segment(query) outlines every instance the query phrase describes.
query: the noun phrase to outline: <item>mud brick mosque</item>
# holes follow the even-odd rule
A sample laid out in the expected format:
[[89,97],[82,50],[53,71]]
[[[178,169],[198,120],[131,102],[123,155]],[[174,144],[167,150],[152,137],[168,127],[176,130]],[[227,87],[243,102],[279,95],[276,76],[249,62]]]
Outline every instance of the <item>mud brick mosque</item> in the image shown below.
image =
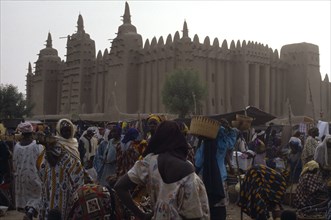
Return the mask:
[[286,116],[288,112],[288,103],[290,103],[294,115],[305,115],[319,119],[323,111],[323,118],[331,121],[331,84],[327,75],[322,80],[319,65],[319,47],[311,43],[297,43],[285,45],[281,48],[280,52],[260,43],[249,41],[221,42],[216,38],[211,40],[208,36],[201,42],[197,34],[190,38],[187,22],[185,20],[181,36],[177,30],[174,35],[169,34],[165,40],[163,37],[148,39],[143,43],[142,38],[131,21],[129,4],[125,2],[125,9],[123,17],[123,24],[118,27],[117,35],[111,44],[111,48],[96,52],[94,40],[85,32],[82,14],[78,16],[77,27],[77,32],[67,37],[67,48],[65,61],[60,58],[56,49],[52,47],[52,38],[49,32],[46,43],[46,48],[41,49],[33,72],[30,62],[26,79],[27,100],[35,104],[33,111],[34,117],[78,114],[93,117],[103,117],[109,120],[116,120],[121,117],[119,113],[127,114],[146,113],[163,113],[167,111],[161,101],[161,92],[167,75],[178,69],[186,69],[198,72],[200,80],[207,86],[207,96],[197,113],[206,115],[219,114],[240,110],[247,106],[254,106],[277,116]]

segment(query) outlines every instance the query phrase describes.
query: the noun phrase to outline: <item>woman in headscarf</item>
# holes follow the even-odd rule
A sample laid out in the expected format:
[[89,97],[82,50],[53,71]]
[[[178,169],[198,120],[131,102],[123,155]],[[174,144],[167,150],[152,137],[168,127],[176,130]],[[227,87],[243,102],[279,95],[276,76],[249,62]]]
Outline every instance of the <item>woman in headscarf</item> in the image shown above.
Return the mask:
[[325,180],[329,177],[328,176],[327,172],[323,171],[317,162],[312,160],[304,165],[300,176],[296,191],[294,202],[297,208],[301,208],[314,205],[318,203],[318,198],[322,195],[326,195],[327,191],[326,182]]
[[15,145],[13,153],[13,167],[15,182],[15,193],[16,207],[20,212],[25,210],[27,215],[31,218],[37,215],[37,211],[39,208],[39,203],[41,195],[42,187],[42,183],[40,179],[35,165],[38,157],[41,153],[43,149],[43,145],[37,144],[32,135],[33,129],[31,123],[25,122],[18,125],[18,130],[22,135],[22,139]]
[[299,216],[303,219],[314,219],[318,216],[319,217],[330,220],[331,218],[331,182],[329,179],[327,182],[327,196],[324,201],[322,201],[319,203],[311,206],[307,206],[302,208],[297,211]]
[[58,121],[56,128],[57,134],[55,137],[55,143],[50,143],[46,145],[46,151],[38,158],[37,165],[42,182],[43,180],[42,202],[41,212],[39,215],[40,219],[48,219],[49,210],[56,209],[60,211],[63,219],[67,219],[69,211],[71,207],[70,205],[73,198],[73,192],[84,183],[84,178],[87,174],[84,169],[81,163],[78,150],[78,145],[77,141],[74,137],[75,132],[75,128],[71,121],[67,119],[62,119]]
[[118,177],[119,177],[125,174],[130,169],[131,169],[134,164],[138,159],[140,155],[138,151],[135,147],[135,145],[139,136],[139,131],[135,128],[129,128],[125,135],[121,141],[121,142],[117,144],[116,148],[116,152],[117,170],[116,172]]
[[154,135],[158,125],[163,121],[161,117],[157,115],[153,114],[151,114],[147,119],[147,125],[148,129],[147,138],[146,138],[148,143],[153,135]]
[[[135,215],[141,219],[209,219],[209,209],[206,191],[203,183],[200,178],[196,175],[194,167],[187,159],[188,149],[188,145],[176,122],[172,121],[164,121],[158,127],[155,134],[151,139],[147,148],[144,153],[145,158],[135,163],[134,167],[117,182],[115,186],[116,191],[121,200]],[[133,201],[129,191],[138,185],[146,185],[151,199],[152,209],[152,213],[147,213],[138,208]]]

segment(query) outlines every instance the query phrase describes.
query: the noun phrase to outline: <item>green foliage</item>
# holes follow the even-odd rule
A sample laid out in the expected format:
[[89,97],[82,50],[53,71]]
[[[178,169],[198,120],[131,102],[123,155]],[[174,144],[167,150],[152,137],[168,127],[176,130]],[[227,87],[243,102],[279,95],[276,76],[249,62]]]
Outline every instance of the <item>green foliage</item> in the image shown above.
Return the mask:
[[1,84],[0,87],[0,119],[5,119],[22,118],[26,116],[30,116],[31,115],[32,105],[28,104],[23,94],[19,92],[18,91],[17,87],[16,87],[12,85],[5,85]]
[[179,114],[179,118],[183,118],[190,113],[196,113],[195,111],[200,108],[200,101],[204,98],[206,89],[199,81],[199,77],[197,72],[195,72],[188,70],[179,70],[168,76],[164,85],[162,92],[162,101],[166,108],[170,113]]

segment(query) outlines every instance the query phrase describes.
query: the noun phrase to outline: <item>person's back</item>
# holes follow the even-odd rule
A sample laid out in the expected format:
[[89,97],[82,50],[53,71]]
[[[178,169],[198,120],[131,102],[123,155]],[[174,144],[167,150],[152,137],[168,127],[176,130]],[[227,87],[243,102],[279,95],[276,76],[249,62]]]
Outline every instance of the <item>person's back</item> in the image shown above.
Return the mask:
[[41,191],[41,181],[37,173],[37,170],[35,165],[38,157],[41,152],[43,148],[41,145],[37,145],[35,141],[28,145],[23,146],[19,143],[16,144],[14,148],[13,159],[14,169],[15,169],[14,173],[16,181],[15,180],[16,186],[16,204],[17,208],[24,208],[32,198],[39,199]]
[[41,180],[37,173],[36,162],[38,157],[43,150],[43,146],[38,144],[32,139],[32,135],[33,129],[31,123],[22,123],[18,125],[18,129],[22,134],[23,137],[21,141],[17,143],[14,147],[13,156],[13,167],[15,182],[15,186],[16,208],[19,210],[24,210],[28,207],[31,207],[37,210],[39,202],[42,188],[41,184]]
[[276,214],[279,210],[281,206],[282,199],[286,191],[286,186],[287,172],[278,172],[275,170],[263,165],[254,165],[247,171],[240,187],[240,197],[238,205],[242,210],[245,213],[253,219],[268,219],[269,213],[270,211]]
[[204,219],[208,217],[208,200],[206,196],[203,192],[205,192],[204,186],[200,178],[195,174],[193,165],[187,161],[183,161],[166,153],[157,155],[151,154],[147,155],[143,162],[136,164],[128,173],[131,180],[141,185],[145,185],[150,196],[154,214],[153,219],[181,219],[181,216],[198,216]]
[[[165,121],[160,124],[150,142],[144,154],[145,158],[137,162],[115,185],[115,189],[122,202],[137,216],[141,218],[147,218],[153,215],[152,219],[189,219],[194,218],[205,219],[209,219],[209,208],[207,194],[202,180],[195,174],[193,165],[187,160],[188,146],[184,136],[180,132],[179,128],[176,122]],[[135,206],[131,198],[128,198],[129,189],[138,185],[147,187],[152,205],[152,214],[144,213]]]

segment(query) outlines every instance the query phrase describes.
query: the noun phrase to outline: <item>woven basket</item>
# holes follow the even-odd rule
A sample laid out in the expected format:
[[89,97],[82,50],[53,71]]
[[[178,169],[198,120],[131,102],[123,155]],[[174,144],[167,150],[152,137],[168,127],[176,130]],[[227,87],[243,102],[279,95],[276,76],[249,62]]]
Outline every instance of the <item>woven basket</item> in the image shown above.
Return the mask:
[[220,122],[217,121],[203,116],[196,116],[191,119],[191,121],[189,133],[195,135],[201,136],[213,139],[215,139],[217,135],[218,131],[220,127]]

